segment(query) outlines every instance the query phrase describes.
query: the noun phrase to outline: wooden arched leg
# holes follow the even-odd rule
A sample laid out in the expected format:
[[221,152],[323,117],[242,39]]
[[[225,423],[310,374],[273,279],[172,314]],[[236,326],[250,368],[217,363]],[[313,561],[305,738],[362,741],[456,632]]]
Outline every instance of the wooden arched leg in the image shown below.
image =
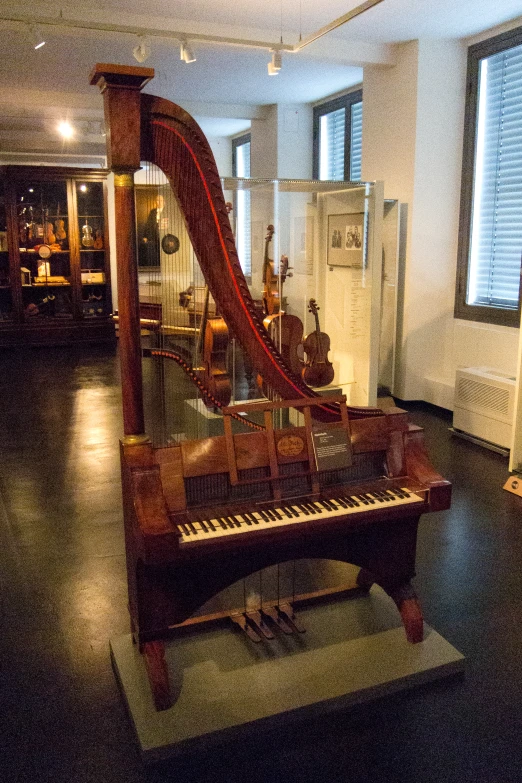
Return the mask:
[[156,640],[144,643],[140,646],[140,651],[143,655],[156,710],[159,711],[169,709],[172,705],[167,664],[165,656],[165,645],[163,641]]
[[375,582],[375,578],[366,568],[361,568],[356,578],[356,582],[357,586],[363,590],[369,591]]
[[414,644],[423,641],[423,616],[421,607],[412,585],[408,582],[396,589],[386,590],[390,596],[395,602],[400,613],[408,641]]

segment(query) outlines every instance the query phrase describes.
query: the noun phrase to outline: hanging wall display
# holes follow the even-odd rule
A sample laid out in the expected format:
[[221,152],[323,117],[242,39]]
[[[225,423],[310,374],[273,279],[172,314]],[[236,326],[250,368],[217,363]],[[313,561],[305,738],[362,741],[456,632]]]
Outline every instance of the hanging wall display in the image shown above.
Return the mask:
[[364,213],[348,213],[328,215],[328,237],[327,262],[329,266],[340,266],[356,268],[361,268],[364,264]]

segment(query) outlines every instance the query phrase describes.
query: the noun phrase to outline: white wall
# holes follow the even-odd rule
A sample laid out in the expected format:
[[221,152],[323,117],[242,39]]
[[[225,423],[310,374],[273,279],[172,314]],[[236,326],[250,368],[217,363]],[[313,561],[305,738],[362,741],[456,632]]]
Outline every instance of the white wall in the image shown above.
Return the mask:
[[300,104],[279,104],[268,108],[266,119],[253,119],[251,125],[251,176],[255,178],[275,178],[308,179],[312,178],[312,136],[313,110],[310,105]]
[[407,219],[406,242],[406,262],[401,281],[402,302],[400,307],[402,328],[399,338],[397,375],[395,393],[403,399],[422,399],[447,408],[452,408],[455,371],[458,366],[491,365],[510,373],[515,372],[518,340],[518,330],[456,320],[453,316],[455,289],[467,48],[462,41],[414,41],[397,47],[397,65],[389,68],[368,67],[364,73],[363,143],[363,179],[385,179],[385,198],[397,198],[406,205]]
[[230,138],[222,137],[206,137],[212,150],[220,176],[224,177],[232,175],[232,144]]

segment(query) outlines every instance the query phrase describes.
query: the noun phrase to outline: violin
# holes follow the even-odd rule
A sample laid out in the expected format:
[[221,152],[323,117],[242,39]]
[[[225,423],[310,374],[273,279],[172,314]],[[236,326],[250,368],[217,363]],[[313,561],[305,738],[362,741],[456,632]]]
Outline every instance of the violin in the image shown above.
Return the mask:
[[309,311],[315,316],[316,329],[306,336],[303,345],[304,350],[307,356],[304,368],[302,370],[302,377],[305,382],[312,387],[320,387],[328,385],[333,382],[334,374],[333,364],[328,360],[328,352],[330,349],[330,337],[324,332],[320,330],[318,313],[319,307],[314,299],[309,299]]
[[66,233],[64,225],[64,219],[57,219],[55,222],[55,235],[57,242],[61,242],[66,239]]
[[94,249],[103,249],[104,246],[103,237],[102,231],[98,228],[95,233],[95,237],[93,245]]
[[57,217],[55,221],[55,233],[56,241],[60,243],[66,239],[65,222],[60,216],[60,204],[58,204],[57,211]]
[[48,220],[48,210],[45,210],[44,217],[44,240],[45,244],[52,245],[56,243],[56,236],[53,230],[53,223]]
[[82,239],[81,241],[83,246],[87,248],[92,248],[94,245],[94,239],[92,234],[93,228],[86,222],[82,228]]

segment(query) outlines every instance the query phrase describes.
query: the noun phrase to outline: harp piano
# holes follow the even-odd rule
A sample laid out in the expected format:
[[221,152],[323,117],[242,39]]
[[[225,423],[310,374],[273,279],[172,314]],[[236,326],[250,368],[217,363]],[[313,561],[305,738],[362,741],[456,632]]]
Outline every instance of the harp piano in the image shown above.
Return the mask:
[[[271,565],[299,558],[323,558],[349,562],[360,567],[358,582],[364,589],[377,582],[396,602],[410,642],[422,641],[423,625],[421,609],[412,587],[418,522],[423,513],[449,508],[451,487],[431,466],[420,429],[409,424],[405,411],[347,407],[345,398],[321,398],[291,371],[269,337],[251,297],[239,263],[218,174],[208,143],[193,119],[178,106],[140,91],[155,73],[151,69],[99,64],[91,73],[91,83],[100,86],[104,97],[109,164],[115,175],[116,246],[123,397],[124,436],[121,446],[122,474],[131,629],[143,652],[157,709],[166,709],[171,703],[163,643],[173,626],[183,623],[212,596],[247,575]],[[133,172],[139,168],[141,159],[154,162],[165,173],[174,191],[208,287],[226,322],[268,384],[279,394],[283,401],[261,403],[264,431],[233,433],[231,419],[239,413],[259,412],[259,404],[224,409],[224,435],[154,449],[144,430]],[[349,458],[342,468],[322,469],[313,446],[314,421],[344,433]],[[276,409],[290,407],[303,412],[305,425],[275,431],[272,415]]]

